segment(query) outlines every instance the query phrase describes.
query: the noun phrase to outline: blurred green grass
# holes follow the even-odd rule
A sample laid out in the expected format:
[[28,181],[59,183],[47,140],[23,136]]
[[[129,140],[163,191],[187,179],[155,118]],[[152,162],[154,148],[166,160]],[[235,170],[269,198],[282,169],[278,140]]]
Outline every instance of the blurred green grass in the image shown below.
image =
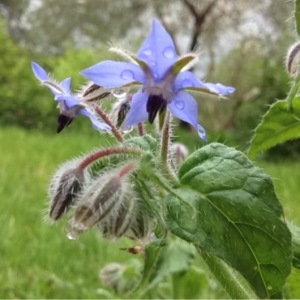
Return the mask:
[[[0,232],[1,239],[0,244],[0,298],[101,298],[105,298],[100,289],[102,288],[98,275],[100,268],[109,262],[125,262],[132,259],[132,255],[119,249],[131,243],[127,241],[112,242],[103,241],[97,232],[89,232],[75,241],[71,241],[66,238],[66,230],[63,222],[55,226],[51,226],[44,222],[43,210],[47,207],[47,188],[50,177],[60,163],[66,160],[97,147],[111,144],[111,140],[107,135],[101,136],[96,132],[91,131],[87,134],[81,133],[71,130],[65,130],[59,135],[48,135],[33,131],[30,132],[15,128],[0,128]],[[300,192],[300,162],[264,163],[258,164],[270,175],[274,178],[275,188],[284,207],[286,218],[300,225],[300,207],[298,203]],[[291,297],[300,297],[300,290],[298,282],[300,275],[299,270],[294,270],[293,275],[288,279],[292,286],[290,290]]]
[[60,163],[102,144],[109,144],[109,138],[100,139],[100,135],[95,132],[87,136],[65,131],[60,135],[47,136],[37,132],[28,133],[19,129],[1,129],[0,133],[1,154],[0,159],[0,234],[1,238],[0,247],[0,298],[101,298],[97,291],[101,287],[98,275],[99,269],[109,261],[123,261],[133,258],[130,254],[120,250],[120,243],[102,241],[98,232],[89,232],[76,241],[71,241],[66,238],[65,224],[51,226],[44,222],[43,210],[47,207],[47,185],[52,173]]

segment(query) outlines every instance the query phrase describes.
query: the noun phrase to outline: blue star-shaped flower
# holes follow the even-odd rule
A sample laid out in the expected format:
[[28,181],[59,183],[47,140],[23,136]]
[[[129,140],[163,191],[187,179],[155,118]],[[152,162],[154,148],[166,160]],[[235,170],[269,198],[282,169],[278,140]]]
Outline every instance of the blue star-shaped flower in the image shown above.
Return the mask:
[[48,76],[47,72],[38,64],[36,62],[32,62],[32,68],[33,72],[36,77],[41,83],[49,88],[55,97],[54,99],[58,102],[58,106],[60,113],[58,119],[58,124],[57,133],[61,132],[64,128],[70,125],[74,118],[79,115],[83,115],[89,118],[92,123],[93,127],[97,130],[111,130],[110,126],[105,123],[100,121],[94,113],[87,105],[72,94],[70,86],[71,84],[71,79],[69,78],[64,79],[60,84]]
[[183,70],[196,56],[191,54],[181,58],[177,57],[175,46],[171,37],[158,21],[154,20],[151,32],[142,45],[136,56],[125,53],[133,62],[103,61],[82,71],[82,74],[97,84],[106,88],[115,88],[133,85],[138,83],[142,85],[141,89],[132,97],[131,108],[124,123],[124,127],[128,127],[141,122],[148,120],[152,123],[158,113],[163,113],[167,106],[172,115],[192,125],[197,131],[202,139],[206,139],[205,132],[202,126],[198,124],[198,106],[196,100],[185,89],[220,95],[225,95],[234,92],[235,88],[225,86],[221,84],[205,83],[199,80],[192,72]]

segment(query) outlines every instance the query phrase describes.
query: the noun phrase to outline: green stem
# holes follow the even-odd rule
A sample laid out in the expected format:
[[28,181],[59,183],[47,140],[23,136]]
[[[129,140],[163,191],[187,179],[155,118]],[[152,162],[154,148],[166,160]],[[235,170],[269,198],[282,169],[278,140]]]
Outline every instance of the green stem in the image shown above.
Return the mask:
[[234,299],[258,299],[258,298],[250,287],[246,284],[245,280],[241,278],[241,275],[239,275],[235,272],[227,264],[217,257],[199,249],[198,251],[215,277],[221,284],[228,294]]
[[168,112],[166,112],[166,116],[164,125],[162,133],[161,144],[161,158],[163,163],[167,164],[169,149],[171,128],[170,130],[170,113]]
[[169,164],[169,148],[171,137],[171,124],[170,112],[168,111],[167,110],[165,120],[162,132],[161,143],[161,155],[162,171],[163,169],[165,175],[172,183],[176,184],[178,183],[178,179],[176,175]]

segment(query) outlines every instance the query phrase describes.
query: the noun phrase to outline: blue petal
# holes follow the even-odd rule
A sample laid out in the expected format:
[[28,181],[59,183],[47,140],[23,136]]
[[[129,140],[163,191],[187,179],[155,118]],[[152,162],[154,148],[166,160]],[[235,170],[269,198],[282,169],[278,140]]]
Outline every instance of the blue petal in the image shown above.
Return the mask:
[[222,84],[218,83],[205,83],[206,88],[213,92],[217,93],[221,95],[225,95],[233,93],[235,90],[235,88],[230,86],[226,86]]
[[143,71],[139,66],[132,63],[124,62],[119,62],[107,60],[99,63],[88,68],[82,71],[81,73],[96,84],[105,88],[114,88],[121,87],[130,83],[135,82],[145,83],[145,76]]
[[178,90],[186,88],[207,88],[204,82],[203,82],[196,77],[193,72],[187,71],[182,71],[184,72],[180,72],[176,77],[174,81],[174,87],[175,91]]
[[124,126],[125,129],[132,126],[133,125],[143,122],[148,119],[148,114],[146,108],[147,101],[149,96],[147,93],[143,93],[141,89],[140,89],[133,97],[131,101],[131,107],[128,113],[127,117],[125,121]]
[[94,115],[85,109],[83,108],[79,110],[78,113],[79,114],[83,115],[89,118],[93,126],[96,130],[101,130],[110,131],[111,129],[111,127],[107,124],[103,122],[102,122]]
[[58,94],[60,95],[56,95],[55,98],[56,101],[64,101],[65,105],[67,109],[67,110],[71,110],[70,109],[81,104],[80,100],[73,96],[64,95]]
[[64,91],[66,95],[70,95],[72,94],[71,89],[71,78],[67,78],[65,79],[62,81],[61,81],[60,85],[63,90]]
[[33,72],[37,79],[42,82],[46,80],[48,80],[48,75],[46,71],[38,64],[36,62],[32,62],[31,64]]
[[153,75],[156,80],[161,80],[164,76],[167,70],[176,62],[177,58],[176,49],[172,39],[168,32],[164,28],[157,20],[154,20],[152,26],[152,30],[150,34],[143,43],[137,54],[137,57],[146,62],[152,71]]
[[59,84],[54,80],[50,78],[49,77],[46,71],[38,64],[34,62],[32,62],[32,69],[36,77],[40,82],[51,90],[51,91],[55,96],[61,94],[66,94],[71,95],[70,84],[71,79],[69,78],[68,78],[64,80]]
[[205,140],[206,138],[205,131],[202,126],[198,124],[198,106],[196,100],[188,93],[183,90],[177,93],[174,97],[171,103],[168,104],[168,109],[170,110],[171,114],[180,119],[192,125],[197,131],[200,137]]

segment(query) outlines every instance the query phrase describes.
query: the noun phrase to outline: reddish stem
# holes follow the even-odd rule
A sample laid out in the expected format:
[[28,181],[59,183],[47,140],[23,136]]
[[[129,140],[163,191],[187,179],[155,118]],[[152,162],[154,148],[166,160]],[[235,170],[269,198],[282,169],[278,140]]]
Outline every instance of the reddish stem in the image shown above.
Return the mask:
[[116,138],[119,142],[123,142],[123,137],[121,133],[117,128],[112,122],[111,120],[103,110],[97,105],[93,105],[93,106],[95,110],[98,114],[103,120],[103,121],[111,127],[112,132]]
[[140,156],[142,153],[143,152],[139,149],[132,148],[128,147],[110,147],[112,148],[108,148],[102,149],[90,155],[82,161],[78,167],[78,169],[84,170],[85,168],[95,161],[105,156],[107,156],[117,154],[128,154]]
[[144,136],[145,135],[145,131],[143,123],[138,123],[138,132],[140,136]]
[[132,162],[126,165],[121,169],[119,173],[119,177],[121,178],[129,173],[135,168],[136,164],[137,163]]

